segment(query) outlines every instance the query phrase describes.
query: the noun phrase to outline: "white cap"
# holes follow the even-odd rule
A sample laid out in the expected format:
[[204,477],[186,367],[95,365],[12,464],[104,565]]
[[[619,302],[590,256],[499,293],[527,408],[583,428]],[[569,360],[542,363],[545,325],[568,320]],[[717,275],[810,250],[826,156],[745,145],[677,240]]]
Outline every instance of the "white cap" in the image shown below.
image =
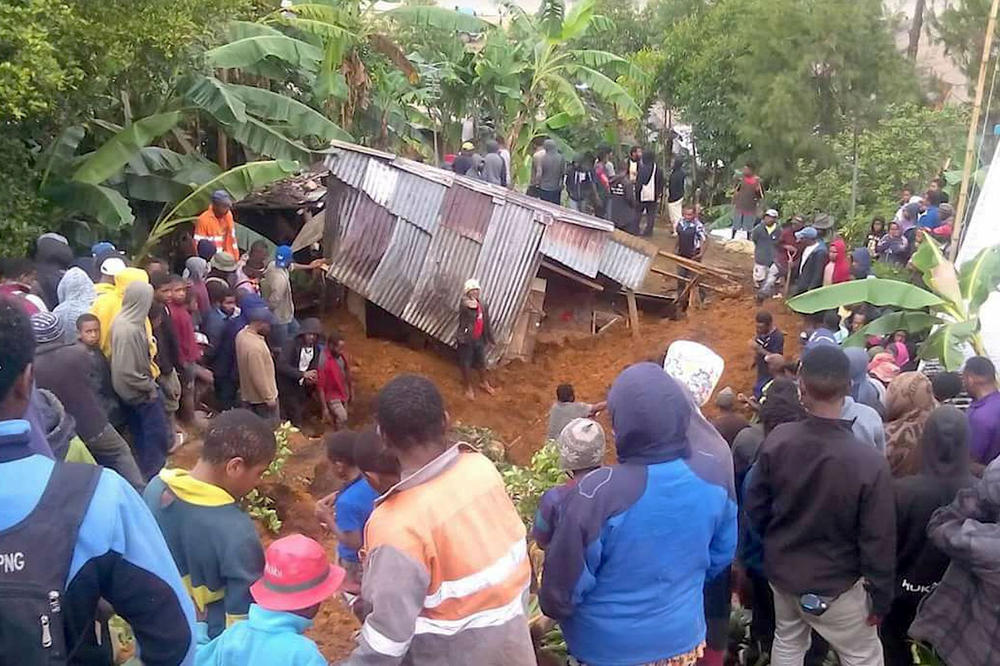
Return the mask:
[[772,208],[773,209],[767,209],[765,212],[765,216],[768,216],[773,218],[777,218],[780,216],[779,215],[778,211]]
[[481,286],[478,280],[474,278],[470,278],[465,282],[464,287],[464,293],[474,290],[480,290]]
[[109,257],[102,262],[100,269],[101,274],[106,276],[113,277],[122,272],[126,267],[125,262],[119,257]]

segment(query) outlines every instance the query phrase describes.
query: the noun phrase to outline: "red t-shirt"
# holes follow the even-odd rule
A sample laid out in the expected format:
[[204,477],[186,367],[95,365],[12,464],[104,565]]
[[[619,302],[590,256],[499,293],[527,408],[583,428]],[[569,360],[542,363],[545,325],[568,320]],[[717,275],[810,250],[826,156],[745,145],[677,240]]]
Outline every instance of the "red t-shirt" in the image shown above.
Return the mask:
[[472,336],[473,340],[478,340],[483,337],[484,329],[484,322],[483,309],[480,303],[477,302],[477,313],[472,332]]

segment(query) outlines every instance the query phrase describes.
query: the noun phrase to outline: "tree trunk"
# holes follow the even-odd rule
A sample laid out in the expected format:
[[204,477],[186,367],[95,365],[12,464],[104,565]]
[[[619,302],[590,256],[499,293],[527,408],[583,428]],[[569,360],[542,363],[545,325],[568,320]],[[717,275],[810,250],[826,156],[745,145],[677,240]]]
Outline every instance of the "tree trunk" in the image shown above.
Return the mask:
[[909,33],[907,52],[907,57],[911,60],[915,60],[917,55],[922,30],[926,0],[916,0],[912,21]]
[[[217,162],[223,171],[229,170],[228,149],[228,137],[220,126],[217,130]],[[224,83],[228,82],[228,71],[222,68],[219,73],[219,79]]]

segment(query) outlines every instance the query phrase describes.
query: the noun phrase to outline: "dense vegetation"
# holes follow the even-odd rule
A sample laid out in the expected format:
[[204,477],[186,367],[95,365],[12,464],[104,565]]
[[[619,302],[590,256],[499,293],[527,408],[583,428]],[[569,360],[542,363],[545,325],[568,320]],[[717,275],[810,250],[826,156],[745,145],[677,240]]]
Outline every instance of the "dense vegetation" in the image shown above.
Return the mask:
[[[690,160],[703,204],[723,202],[733,169],[749,158],[759,164],[773,203],[790,212],[823,208],[859,227],[871,213],[886,212],[898,188],[957,168],[964,116],[961,108],[941,108],[937,89],[894,44],[895,22],[875,4],[844,0],[652,0],[646,4],[580,0],[567,9],[561,0],[545,0],[536,15],[502,3],[500,25],[416,0],[380,12],[364,0],[319,0],[280,7],[275,0],[106,0],[14,0],[0,6],[0,157],[7,168],[0,190],[0,228],[6,252],[20,252],[40,229],[57,227],[81,244],[106,236],[138,248],[151,230],[160,235],[186,220],[214,184],[249,189],[310,162],[330,139],[348,139],[431,161],[457,148],[463,120],[472,118],[479,136],[502,135],[522,168],[534,137],[553,136],[569,154],[605,143],[620,147],[638,141],[676,154],[669,125],[690,125],[696,160]],[[987,1],[967,0],[926,19],[933,33],[969,73],[977,71]],[[852,205],[851,182],[854,162],[858,166],[857,199]]]

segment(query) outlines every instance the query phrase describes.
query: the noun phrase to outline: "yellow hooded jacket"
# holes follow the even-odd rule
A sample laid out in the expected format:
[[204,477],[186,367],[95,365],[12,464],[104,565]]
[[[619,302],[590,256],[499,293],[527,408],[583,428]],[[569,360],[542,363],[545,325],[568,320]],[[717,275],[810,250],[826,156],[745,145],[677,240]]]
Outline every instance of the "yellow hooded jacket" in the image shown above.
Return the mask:
[[[100,284],[96,285],[97,296],[91,307],[91,312],[99,319],[101,327],[101,334],[100,347],[105,356],[110,359],[111,347],[110,331],[112,322],[121,309],[125,290],[130,283],[138,281],[149,284],[148,274],[143,269],[128,267],[115,276],[115,285]],[[150,342],[150,359],[155,358],[156,352],[156,343],[149,320],[147,318],[146,323],[147,336]],[[154,360],[151,364],[151,371],[154,379],[159,378],[160,371]]]

